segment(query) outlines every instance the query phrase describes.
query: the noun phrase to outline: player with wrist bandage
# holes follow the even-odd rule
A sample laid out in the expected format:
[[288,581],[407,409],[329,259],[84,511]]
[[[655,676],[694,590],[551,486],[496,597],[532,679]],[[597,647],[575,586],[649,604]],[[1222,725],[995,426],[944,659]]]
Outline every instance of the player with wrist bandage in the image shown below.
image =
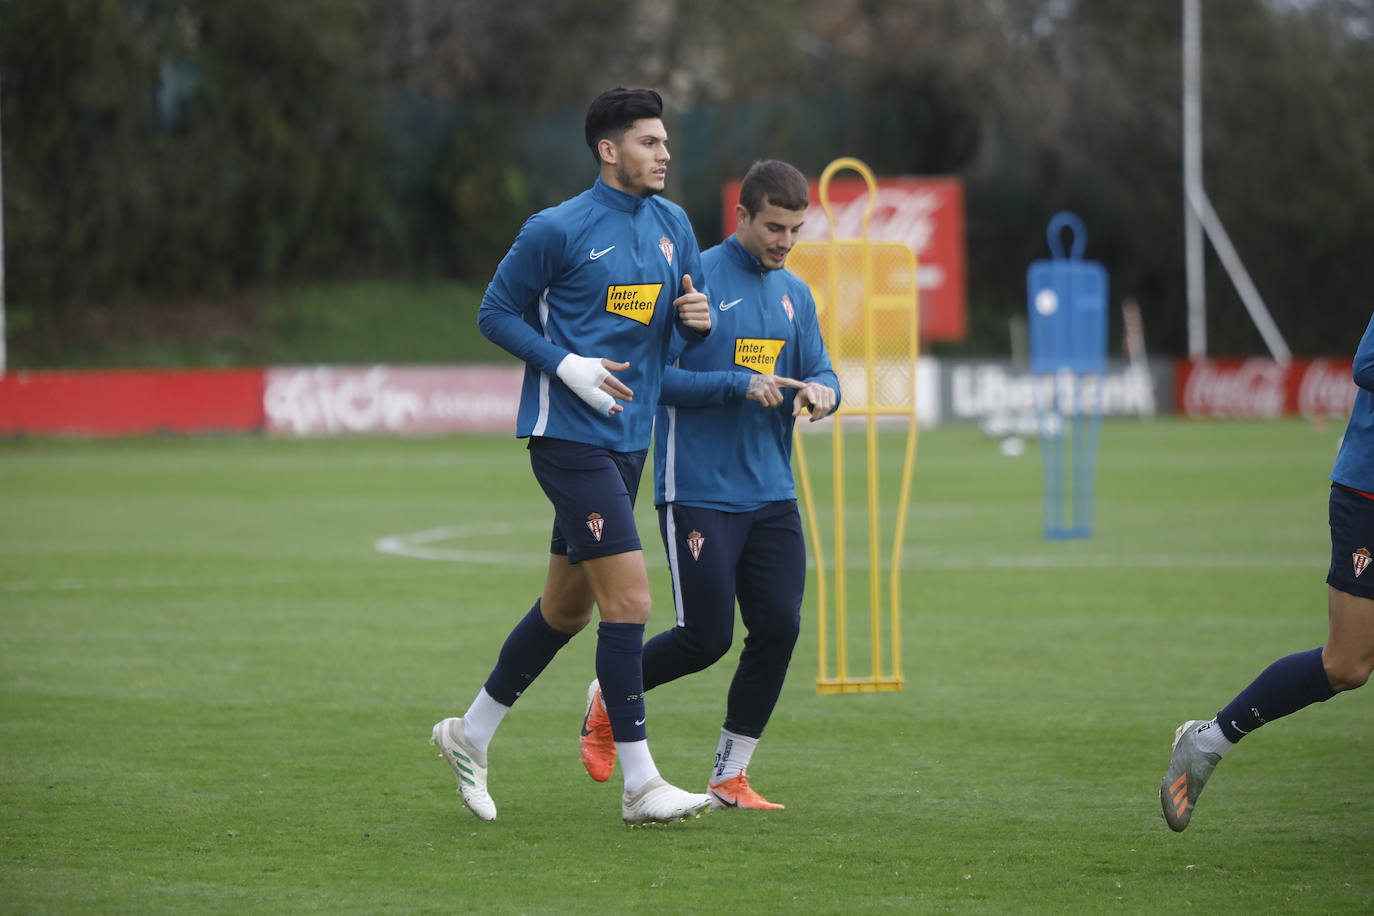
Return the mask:
[[662,780],[647,746],[641,660],[644,627],[651,613],[649,583],[633,511],[670,344],[676,336],[700,340],[712,327],[697,243],[684,210],[662,198],[669,156],[660,95],[652,90],[619,88],[601,93],[588,109],[584,134],[600,171],[590,190],[531,217],[498,267],[480,306],[479,327],[485,336],[526,362],[516,436],[527,438],[533,472],[555,510],[548,569],[541,596],[506,638],[494,669],[464,715],[438,721],[431,736],[454,771],[463,801],[479,819],[494,820],[497,809],[487,789],[487,747],[502,718],[558,651],[598,613],[596,664],[625,777],[621,816],[626,823],[672,822],[696,815],[708,805],[708,796],[681,790]]

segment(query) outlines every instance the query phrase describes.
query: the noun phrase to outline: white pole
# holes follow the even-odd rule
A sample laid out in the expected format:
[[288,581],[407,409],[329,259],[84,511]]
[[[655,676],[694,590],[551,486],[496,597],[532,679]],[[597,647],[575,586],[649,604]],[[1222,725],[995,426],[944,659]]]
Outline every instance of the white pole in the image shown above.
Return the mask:
[[1184,0],[1183,47],[1184,81],[1184,200],[1188,312],[1189,357],[1194,359],[1205,358],[1207,352],[1203,238],[1210,240],[1252,320],[1275,361],[1284,365],[1291,361],[1291,352],[1224,228],[1205,191],[1202,170],[1201,73],[1201,22],[1199,0]]
[[1195,359],[1205,358],[1207,352],[1206,305],[1203,229],[1192,202],[1202,190],[1201,53],[1201,26],[1198,0],[1184,0],[1183,21],[1183,81],[1184,209],[1187,298],[1187,321],[1189,357]]
[[1259,333],[1275,361],[1286,366],[1291,360],[1291,352],[1240,258],[1204,190],[1198,189],[1196,196],[1190,196],[1190,204],[1199,218],[1210,240]]

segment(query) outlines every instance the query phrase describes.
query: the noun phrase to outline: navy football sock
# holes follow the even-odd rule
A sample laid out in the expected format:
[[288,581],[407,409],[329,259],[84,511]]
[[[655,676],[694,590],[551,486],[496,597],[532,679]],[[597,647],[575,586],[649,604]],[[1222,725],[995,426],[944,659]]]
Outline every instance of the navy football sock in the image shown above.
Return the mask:
[[555,629],[544,620],[541,611],[541,599],[537,599],[530,611],[513,629],[502,646],[496,664],[484,686],[488,694],[500,703],[510,707],[537,677],[563,646],[571,639],[571,635]]
[[1217,714],[1217,722],[1227,739],[1234,742],[1266,723],[1295,712],[1315,702],[1324,702],[1336,694],[1324,671],[1321,648],[1289,655],[1274,662]]
[[615,739],[618,743],[646,740],[645,711],[642,664],[644,624],[604,622],[599,623],[595,664],[603,700]]

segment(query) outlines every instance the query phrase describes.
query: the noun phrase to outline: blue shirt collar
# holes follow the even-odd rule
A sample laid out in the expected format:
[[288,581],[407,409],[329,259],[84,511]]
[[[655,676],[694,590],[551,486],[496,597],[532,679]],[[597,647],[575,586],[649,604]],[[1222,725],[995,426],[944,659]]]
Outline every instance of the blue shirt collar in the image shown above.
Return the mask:
[[761,273],[765,272],[765,268],[761,261],[754,256],[738,241],[737,234],[732,234],[722,243],[731,259],[741,267]]
[[598,176],[592,188],[593,197],[599,202],[611,208],[633,213],[646,204],[649,198],[633,195],[612,187],[608,185]]

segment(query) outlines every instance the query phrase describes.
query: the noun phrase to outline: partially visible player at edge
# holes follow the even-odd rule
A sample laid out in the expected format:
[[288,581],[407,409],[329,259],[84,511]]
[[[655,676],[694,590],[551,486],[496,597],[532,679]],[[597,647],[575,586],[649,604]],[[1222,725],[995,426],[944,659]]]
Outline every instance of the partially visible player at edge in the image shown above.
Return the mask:
[[[687,343],[665,374],[655,429],[655,499],[672,579],[678,625],[651,638],[644,650],[645,690],[711,666],[727,652],[732,642],[736,598],[747,633],[727,699],[726,714],[707,785],[712,807],[779,809],[749,786],[747,766],[779,697],[799,630],[807,560],[790,463],[794,420],[806,408],[813,422],[830,414],[839,404],[839,385],[820,334],[814,301],[806,284],[783,267],[804,220],[808,201],[808,182],[794,167],[774,160],[756,163],[744,177],[736,210],[738,232],[702,255],[707,285],[717,303],[712,335],[704,340]],[[582,759],[592,778],[604,781],[612,775],[617,749],[596,681],[591,682],[582,732]]]
[[1374,321],[1372,317],[1354,356],[1353,377],[1357,390],[1353,408],[1331,475],[1329,510],[1331,556],[1327,580],[1329,632],[1325,647],[1292,654],[1276,660],[1212,719],[1186,721],[1176,730],[1171,761],[1159,790],[1165,822],[1176,832],[1188,827],[1197,798],[1218,763],[1242,738],[1268,722],[1365,684],[1374,668],[1374,570],[1369,569],[1374,546]]
[[696,339],[711,329],[709,302],[699,288],[703,277],[698,246],[684,210],[661,198],[669,159],[660,95],[652,90],[616,88],[598,95],[587,111],[584,136],[600,170],[590,190],[529,218],[495,273],[479,309],[481,333],[526,362],[516,436],[527,437],[533,473],[555,509],[548,569],[541,596],[506,638],[492,672],[464,715],[436,723],[431,737],[453,770],[463,802],[479,819],[494,820],[498,812],[487,786],[489,744],[503,717],[556,654],[599,611],[595,670],[605,689],[611,730],[624,766],[623,820],[630,824],[680,821],[706,809],[709,797],[675,788],[660,777],[646,740],[641,653],[651,603],[648,576],[632,513],[670,343],[679,331]]

